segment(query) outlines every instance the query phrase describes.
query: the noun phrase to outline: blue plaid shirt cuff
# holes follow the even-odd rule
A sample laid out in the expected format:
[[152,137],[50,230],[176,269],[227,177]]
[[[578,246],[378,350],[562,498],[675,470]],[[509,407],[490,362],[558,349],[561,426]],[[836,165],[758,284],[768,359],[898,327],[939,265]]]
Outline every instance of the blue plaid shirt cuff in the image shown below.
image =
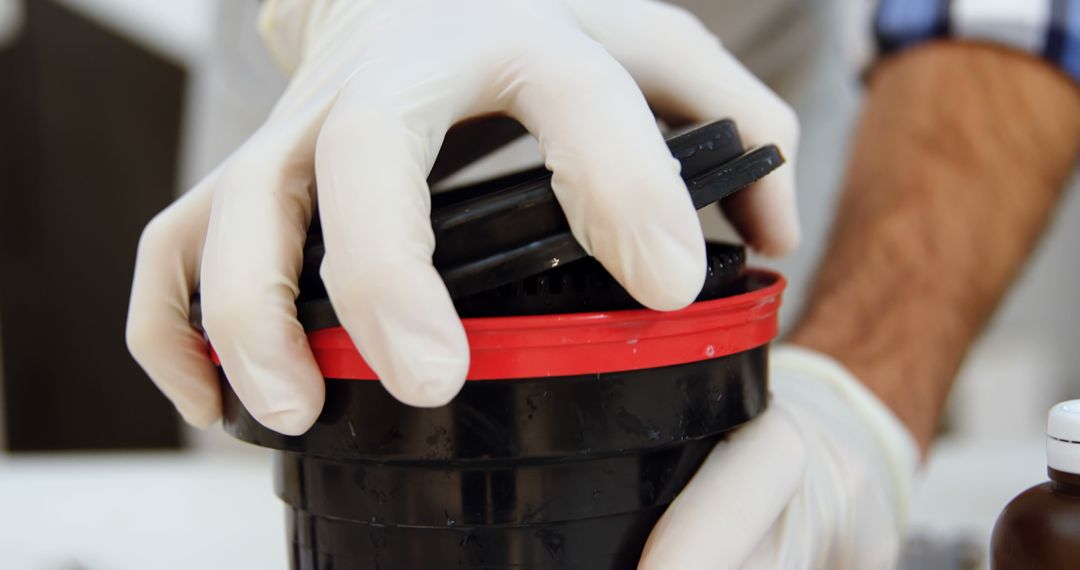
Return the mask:
[[889,54],[933,39],[950,38],[991,42],[1014,48],[1044,58],[1058,66],[1075,80],[1080,82],[1080,0],[879,0],[873,23],[879,54]]

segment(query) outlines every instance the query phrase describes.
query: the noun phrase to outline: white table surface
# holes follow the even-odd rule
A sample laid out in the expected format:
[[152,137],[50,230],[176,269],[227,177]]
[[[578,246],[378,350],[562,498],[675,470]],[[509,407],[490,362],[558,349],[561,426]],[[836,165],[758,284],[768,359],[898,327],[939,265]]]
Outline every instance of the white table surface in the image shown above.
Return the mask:
[[[270,453],[235,442],[219,440],[199,452],[119,454],[0,455],[0,568],[16,570],[97,570],[286,569],[283,510],[272,490]],[[1043,441],[1034,436],[1013,441],[943,441],[936,447],[917,490],[912,519],[916,533],[940,538],[961,537],[985,542],[1000,508],[1019,491],[1045,478]]]
[[272,490],[270,451],[247,449],[238,442],[236,453],[207,453],[71,454],[32,456],[0,456],[0,568],[7,570],[211,570],[286,569],[283,509]]

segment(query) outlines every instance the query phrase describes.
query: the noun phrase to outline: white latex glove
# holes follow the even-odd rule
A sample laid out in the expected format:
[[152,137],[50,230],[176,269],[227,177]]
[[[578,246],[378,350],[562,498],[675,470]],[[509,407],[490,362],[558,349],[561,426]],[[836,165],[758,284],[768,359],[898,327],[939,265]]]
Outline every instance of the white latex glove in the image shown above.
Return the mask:
[[260,21],[272,50],[295,76],[265,124],[216,171],[149,224],[140,242],[126,337],[132,353],[189,422],[204,427],[221,414],[216,375],[199,337],[187,323],[189,295],[201,286],[203,323],[229,379],[247,409],[266,426],[286,434],[304,433],[321,411],[325,386],[296,317],[295,300],[306,229],[317,198],[327,252],[320,272],[339,319],[386,388],[401,401],[420,406],[442,406],[460,390],[470,363],[466,336],[446,290],[431,262],[434,247],[427,176],[448,128],[463,119],[501,112],[517,119],[538,138],[556,193],[576,238],[644,305],[663,310],[682,308],[698,294],[705,272],[703,239],[689,196],[646,102],[646,96],[664,113],[694,121],[734,116],[747,144],[778,143],[789,163],[739,198],[733,220],[751,246],[771,254],[789,251],[798,239],[792,180],[798,126],[791,109],[735,61],[694,17],[669,5],[645,0],[272,0],[265,3]]
[[769,410],[716,447],[687,487],[666,511],[649,539],[639,566],[643,570],[804,569],[857,570],[895,567],[907,518],[912,480],[918,452],[911,434],[881,402],[836,361],[810,350],[791,346],[774,349],[770,362],[770,379],[773,396]]

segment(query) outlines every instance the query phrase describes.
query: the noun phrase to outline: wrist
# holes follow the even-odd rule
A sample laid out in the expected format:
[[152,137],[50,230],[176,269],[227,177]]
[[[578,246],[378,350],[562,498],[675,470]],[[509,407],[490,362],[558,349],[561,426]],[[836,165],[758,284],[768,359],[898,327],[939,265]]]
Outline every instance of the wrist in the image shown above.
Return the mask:
[[849,450],[854,461],[869,472],[868,477],[886,493],[896,534],[903,534],[908,516],[913,478],[919,454],[915,439],[899,418],[846,367],[834,358],[814,350],[791,344],[781,344],[773,349],[770,364],[771,387],[777,405],[794,408],[812,417],[831,434],[831,441],[844,444],[840,448]]
[[[827,356],[844,365],[897,419],[912,436],[921,455],[925,457],[937,431],[939,417],[948,392],[948,381],[955,373],[954,369],[943,364],[951,361],[949,348],[928,346],[918,349],[921,361],[904,360],[915,351],[909,349],[897,354],[891,353],[889,345],[902,341],[898,339],[879,336],[875,339],[861,340],[835,334],[849,325],[836,323],[826,318],[815,318],[807,314],[807,319],[796,328],[786,340],[792,344]],[[856,335],[860,333],[867,334],[866,329],[850,329]],[[903,339],[904,344],[910,344],[910,339]]]
[[953,379],[967,351],[1032,250],[1073,167],[1080,145],[1080,91],[1072,80],[1042,60],[995,46],[951,41],[926,44],[883,61],[871,76],[867,101],[859,126],[839,213],[825,262],[816,277],[810,302],[790,338],[797,343],[839,359],[907,425],[925,452],[932,440]]

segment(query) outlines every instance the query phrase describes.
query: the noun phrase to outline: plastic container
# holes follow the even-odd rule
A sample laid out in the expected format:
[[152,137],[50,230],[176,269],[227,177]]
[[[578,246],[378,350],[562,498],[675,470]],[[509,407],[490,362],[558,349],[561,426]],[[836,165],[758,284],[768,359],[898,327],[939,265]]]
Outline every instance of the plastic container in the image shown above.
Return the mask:
[[603,312],[464,319],[473,356],[468,382],[449,405],[435,409],[414,408],[397,402],[381,387],[341,328],[315,331],[308,335],[318,363],[328,377],[325,409],[311,430],[299,437],[284,436],[261,426],[248,414],[223,379],[225,427],[240,440],[278,450],[276,491],[288,506],[291,562],[293,569],[531,568],[634,569],[650,530],[724,432],[762,413],[767,403],[767,343],[776,333],[776,313],[784,280],[769,272],[749,271],[713,290],[738,293],[701,301],[673,314],[636,309]]
[[[309,233],[296,308],[326,382],[326,404],[310,431],[292,438],[264,428],[248,414],[222,375],[225,429],[240,440],[277,450],[276,491],[286,504],[292,569],[567,569],[618,570],[635,568],[649,531],[724,433],[761,413],[767,405],[767,345],[775,335],[783,279],[774,273],[745,269],[742,247],[709,243],[707,279],[697,302],[680,311],[662,313],[644,309],[575,243],[550,189],[550,173],[535,171],[479,185],[434,203],[435,263],[448,286],[469,337],[471,363],[465,387],[446,407],[417,409],[397,402],[385,391],[337,321],[317,273],[323,245],[317,223]],[[697,207],[727,196],[767,174],[784,160],[773,146],[744,151],[733,123],[723,120],[668,141]],[[197,298],[191,314],[199,321]]]
[[1000,514],[993,531],[991,549],[991,569],[996,570],[1017,570],[1021,569],[1060,570],[1080,568],[1080,400],[1072,400],[1055,405],[1049,413],[1047,436],[1047,458],[1049,481],[1030,488],[1013,499]]

